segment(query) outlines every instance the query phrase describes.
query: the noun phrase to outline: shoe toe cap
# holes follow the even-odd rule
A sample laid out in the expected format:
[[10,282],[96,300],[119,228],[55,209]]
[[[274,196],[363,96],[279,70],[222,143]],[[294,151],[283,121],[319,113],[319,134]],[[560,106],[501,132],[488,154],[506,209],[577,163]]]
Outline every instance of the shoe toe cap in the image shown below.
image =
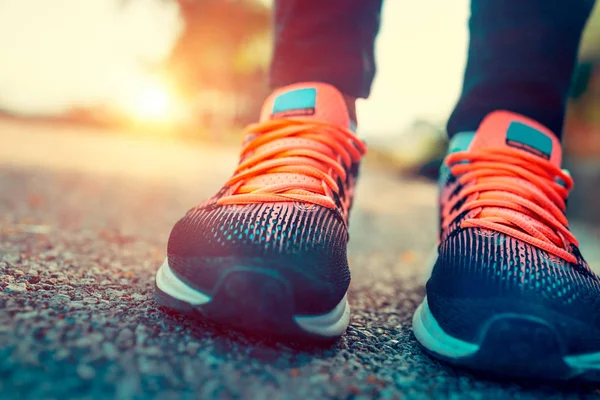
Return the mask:
[[316,314],[328,311],[335,306],[346,293],[350,278],[346,255],[347,235],[345,225],[328,209],[303,210],[292,203],[273,203],[241,206],[214,207],[193,209],[174,225],[168,244],[168,261],[173,272],[189,286],[208,294],[214,290],[220,279],[234,269],[248,268],[262,271],[269,274],[275,274],[288,284],[293,293],[296,314]]
[[450,335],[472,343],[476,343],[485,325],[499,315],[519,315],[543,320],[559,332],[570,353],[577,353],[600,350],[600,281],[581,259],[582,265],[570,264],[510,237],[482,239],[478,245],[483,251],[467,251],[465,237],[458,236],[450,239],[440,247],[440,254],[427,285],[427,298],[432,313],[442,328]]

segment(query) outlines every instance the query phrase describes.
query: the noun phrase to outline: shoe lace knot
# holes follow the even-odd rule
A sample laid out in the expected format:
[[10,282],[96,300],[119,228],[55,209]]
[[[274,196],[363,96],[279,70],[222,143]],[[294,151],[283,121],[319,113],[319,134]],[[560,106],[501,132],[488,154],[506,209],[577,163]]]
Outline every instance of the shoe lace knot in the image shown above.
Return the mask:
[[442,225],[445,230],[459,215],[466,215],[460,222],[461,228],[481,228],[506,234],[543,250],[570,263],[576,263],[577,259],[570,251],[571,245],[578,246],[578,242],[569,229],[566,214],[566,202],[569,192],[573,186],[573,180],[568,174],[547,160],[512,149],[494,149],[457,152],[448,155],[445,162],[450,168],[450,173],[458,179],[460,189],[455,197],[446,203],[442,210]]
[[366,145],[349,129],[329,123],[307,119],[276,119],[249,125],[245,130],[245,141],[241,153],[241,160],[235,172],[226,184],[231,190],[217,201],[217,205],[227,205],[272,202],[298,202],[314,204],[329,208],[336,208],[333,193],[339,194],[341,190],[338,181],[345,182],[352,163],[358,163],[366,151]]

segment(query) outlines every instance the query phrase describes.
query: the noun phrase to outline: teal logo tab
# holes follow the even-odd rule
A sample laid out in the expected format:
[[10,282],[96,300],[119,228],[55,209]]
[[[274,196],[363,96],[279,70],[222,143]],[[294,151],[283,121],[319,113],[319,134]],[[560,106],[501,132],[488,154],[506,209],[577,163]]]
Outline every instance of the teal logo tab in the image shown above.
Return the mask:
[[[472,141],[475,136],[476,132],[473,131],[469,132],[460,132],[455,134],[450,140],[448,148],[447,155],[457,152],[462,151],[467,151]],[[439,179],[438,181],[440,190],[447,182],[450,176],[450,166],[447,165],[446,162],[442,162],[440,168]]]
[[546,159],[550,159],[553,148],[552,139],[545,134],[523,123],[514,121],[510,124],[506,136],[506,144],[509,146],[521,149]]
[[305,88],[301,89],[295,90],[279,95],[275,100],[273,105],[272,114],[273,117],[300,116],[312,115],[315,113],[316,101],[316,88]]

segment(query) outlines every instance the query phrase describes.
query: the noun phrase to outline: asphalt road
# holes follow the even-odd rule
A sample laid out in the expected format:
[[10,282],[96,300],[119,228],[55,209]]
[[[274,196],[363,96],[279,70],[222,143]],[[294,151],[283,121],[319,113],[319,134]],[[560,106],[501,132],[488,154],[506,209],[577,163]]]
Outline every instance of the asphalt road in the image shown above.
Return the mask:
[[365,167],[351,223],[350,259],[353,275],[350,297],[353,315],[347,334],[332,347],[312,348],[304,345],[275,343],[243,336],[167,313],[153,302],[153,275],[165,255],[165,244],[172,224],[190,207],[215,191],[232,170],[238,154],[230,149],[194,146],[66,128],[0,121],[0,399],[195,398],[239,399],[322,398],[359,399],[411,399],[600,398],[600,390],[590,387],[554,387],[550,385],[497,382],[449,368],[428,358],[419,348],[411,332],[411,314],[424,295],[423,284],[435,236],[435,188],[429,183],[403,181]]

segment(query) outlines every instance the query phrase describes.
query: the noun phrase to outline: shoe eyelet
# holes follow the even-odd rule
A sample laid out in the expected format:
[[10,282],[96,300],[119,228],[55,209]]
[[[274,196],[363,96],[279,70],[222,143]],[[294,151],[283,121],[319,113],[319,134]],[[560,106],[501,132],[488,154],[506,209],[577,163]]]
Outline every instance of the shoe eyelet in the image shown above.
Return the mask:
[[310,203],[294,202],[293,205],[297,210],[304,212],[312,212],[316,211],[318,207],[316,204]]
[[473,231],[474,234],[485,238],[494,239],[495,244],[498,245],[504,244],[506,240],[506,236],[498,232],[487,229],[477,228],[476,227]]
[[545,252],[540,252],[540,257],[551,264],[556,266],[560,265],[565,261],[560,258],[552,254]]

